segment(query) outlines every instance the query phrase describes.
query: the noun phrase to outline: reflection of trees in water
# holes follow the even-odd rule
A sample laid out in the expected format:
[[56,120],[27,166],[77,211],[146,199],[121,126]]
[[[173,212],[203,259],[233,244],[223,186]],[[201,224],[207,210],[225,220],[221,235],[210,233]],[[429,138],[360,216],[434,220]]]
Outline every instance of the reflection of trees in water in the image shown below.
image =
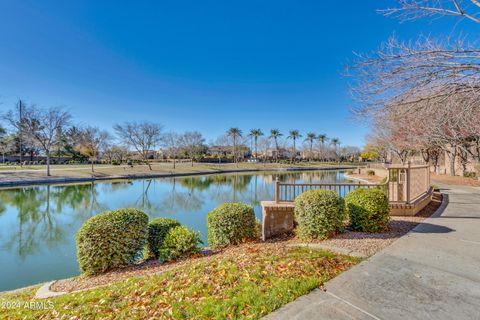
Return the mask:
[[195,176],[179,178],[179,184],[186,188],[191,190],[194,189],[198,191],[208,190],[212,186],[231,186],[237,190],[246,190],[253,176],[249,175],[230,174],[228,175],[219,175]]
[[265,180],[275,183],[275,179],[278,177],[280,182],[285,183],[335,183],[339,182],[344,181],[343,174],[342,172],[334,170],[319,170],[315,171],[305,171],[289,172],[285,172],[274,174],[262,174]]
[[100,193],[99,188],[109,184],[97,184],[93,182],[88,183],[71,185],[57,186],[53,187],[55,192],[53,196],[56,206],[56,211],[61,213],[70,208],[72,209],[76,220],[84,220],[100,212],[108,209],[108,206],[99,202],[98,198]]
[[[169,192],[162,194],[163,196],[159,203],[160,212],[163,212],[171,214],[175,214],[179,210],[192,212],[193,211],[199,211],[203,208],[204,202],[199,196],[196,191],[196,186],[200,186],[200,190],[205,190],[205,183],[196,181],[194,182],[179,182],[185,178],[172,178],[168,180],[171,184],[171,188]],[[184,188],[177,188],[177,183],[181,185]],[[186,189],[188,190],[181,190]]]
[[7,234],[11,237],[3,242],[4,246],[9,249],[16,247],[17,252],[20,257],[24,257],[35,251],[44,244],[51,246],[64,238],[64,232],[62,224],[58,221],[55,209],[52,209],[52,197],[51,186],[45,187],[23,188],[19,189],[5,190],[0,193],[1,201],[7,205],[15,208],[18,215],[18,229]]
[[[64,240],[66,231],[77,221],[82,221],[104,209],[105,205],[100,204],[97,200],[98,192],[96,183],[90,183],[88,184],[82,184],[59,186],[50,186],[28,187],[15,189],[3,190],[0,193],[0,200],[7,206],[14,208],[17,214],[18,220],[18,229],[8,232],[9,238],[2,242],[7,249],[15,248],[20,257],[24,257],[36,251],[45,245],[51,247]],[[73,209],[72,221],[65,223],[66,210]]]
[[[202,188],[206,185],[197,182],[186,184],[189,190],[185,191],[185,187],[177,189],[177,185],[179,178],[166,178],[161,180],[155,179],[141,180],[141,193],[127,206],[137,208],[143,211],[152,217],[161,215],[163,213],[177,213],[178,210],[189,211],[200,211],[204,204],[203,200],[195,193],[195,186]],[[166,192],[161,192],[156,191],[156,185],[161,186],[166,184],[172,187]]]

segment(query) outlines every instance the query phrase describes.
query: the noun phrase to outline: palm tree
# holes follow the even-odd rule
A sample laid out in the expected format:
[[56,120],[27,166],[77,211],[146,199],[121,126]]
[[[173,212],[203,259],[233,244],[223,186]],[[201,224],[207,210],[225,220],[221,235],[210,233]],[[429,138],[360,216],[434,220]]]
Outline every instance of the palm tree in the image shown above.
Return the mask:
[[325,134],[319,134],[317,137],[317,138],[321,144],[321,151],[324,151],[325,142],[328,141],[327,135]]
[[231,127],[227,132],[227,136],[231,137],[233,141],[233,148],[234,162],[235,162],[237,167],[238,167],[237,156],[237,152],[236,147],[237,149],[237,143],[238,139],[242,137],[242,131],[237,127]]
[[334,148],[335,153],[335,157],[338,158],[337,152],[337,148],[339,144],[340,146],[340,140],[337,138],[332,138],[330,144],[331,142],[331,144]]
[[305,141],[307,141],[309,143],[310,155],[310,160],[311,160],[313,153],[313,143],[317,138],[317,137],[316,133],[312,132],[308,132]]
[[276,157],[275,155],[276,161],[278,161],[279,149],[278,142],[278,138],[284,135],[278,130],[280,129],[271,129],[270,132],[270,138],[273,139],[274,139],[276,151]]
[[290,129],[288,138],[291,138],[293,141],[293,153],[292,160],[293,162],[295,158],[296,160],[296,139],[301,138],[299,137],[303,137],[302,136],[299,131],[295,129],[296,130],[291,130]]
[[258,156],[257,149],[258,141],[258,137],[263,136],[264,134],[261,129],[257,128],[258,129],[251,129],[249,135],[254,141],[254,149],[255,151],[254,154],[256,160]]

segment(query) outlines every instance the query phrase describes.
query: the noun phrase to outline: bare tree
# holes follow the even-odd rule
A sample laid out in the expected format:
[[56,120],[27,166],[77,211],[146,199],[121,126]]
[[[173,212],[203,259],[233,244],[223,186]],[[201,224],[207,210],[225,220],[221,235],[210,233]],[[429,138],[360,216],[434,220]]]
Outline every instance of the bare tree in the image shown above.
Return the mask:
[[122,124],[117,124],[114,126],[114,130],[124,144],[135,149],[149,167],[150,170],[152,170],[151,164],[148,160],[148,156],[153,149],[161,143],[163,137],[162,132],[162,125],[146,121],[140,122],[126,122]]
[[[450,174],[455,175],[457,160],[461,163],[464,169],[469,158],[478,159],[480,151],[477,147],[480,137],[480,52],[475,43],[467,42],[466,38],[438,40],[430,37],[420,37],[415,41],[402,42],[392,37],[375,52],[368,55],[359,55],[349,72],[355,76],[354,86],[352,92],[359,104],[354,112],[369,119],[374,126],[376,141],[381,141],[404,162],[411,155],[420,153],[426,162],[431,162],[438,171],[438,160],[441,153],[445,153],[450,163]],[[476,0],[398,0],[399,6],[380,11],[385,15],[405,20],[411,20],[432,16],[455,16],[479,23],[480,2]]]
[[112,138],[107,131],[100,130],[98,127],[93,127],[89,126],[84,129],[81,132],[79,140],[77,143],[76,149],[83,155],[89,158],[91,162],[91,172],[94,173],[94,164],[98,159],[98,157],[102,149],[108,146],[108,140]]
[[272,141],[271,141],[270,137],[261,137],[258,143],[260,149],[263,154],[263,161],[265,167],[266,165],[268,153],[269,148],[270,150],[271,144]]
[[205,140],[200,132],[196,131],[187,131],[182,135],[180,140],[182,148],[185,150],[188,156],[191,160],[191,165],[193,168],[193,165],[195,158],[201,155],[204,150],[204,146]]
[[349,74],[354,76],[352,91],[353,96],[360,104],[355,111],[361,115],[371,114],[389,108],[395,108],[402,105],[411,106],[404,111],[413,110],[421,101],[447,98],[454,94],[478,94],[480,90],[480,50],[473,45],[462,40],[450,41],[442,41],[434,40],[428,37],[420,37],[416,42],[402,42],[392,37],[376,52],[370,55],[358,55],[358,59],[348,70]]
[[165,146],[170,158],[173,158],[173,169],[176,169],[176,159],[177,159],[181,144],[181,136],[178,134],[174,132],[170,132],[166,134],[165,135],[163,141],[164,146]]
[[107,142],[105,147],[104,148],[103,152],[104,156],[108,159],[109,163],[113,164],[113,161],[117,161],[119,165],[120,164],[123,163],[126,159],[128,155],[128,149],[125,147],[120,145],[112,144]]
[[42,149],[46,156],[47,172],[47,176],[51,176],[50,169],[51,152],[58,131],[69,123],[71,117],[70,113],[59,107],[55,107],[44,109],[43,109],[33,105],[27,106],[22,110],[21,118],[17,113],[17,111],[11,110],[4,116],[4,119],[9,122],[11,126],[22,132],[25,136],[36,144]]
[[0,126],[0,151],[2,154],[2,163],[5,163],[5,158],[6,154],[13,151],[14,149],[14,144],[15,140],[13,135],[8,135],[6,131],[2,128]]
[[457,17],[467,19],[476,23],[480,23],[480,19],[478,17],[480,13],[480,1],[476,0],[398,0],[399,6],[378,11],[386,16],[397,18],[403,21],[415,20],[423,17],[444,16]]

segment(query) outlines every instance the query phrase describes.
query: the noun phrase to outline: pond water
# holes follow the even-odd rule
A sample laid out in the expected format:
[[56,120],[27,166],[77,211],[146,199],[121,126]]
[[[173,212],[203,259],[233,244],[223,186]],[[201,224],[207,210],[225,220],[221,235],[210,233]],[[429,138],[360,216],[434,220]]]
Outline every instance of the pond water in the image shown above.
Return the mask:
[[276,173],[269,172],[250,174],[231,174],[133,180],[120,180],[104,182],[58,185],[42,185],[0,189],[0,291],[8,290],[51,280],[75,276],[79,274],[76,258],[75,234],[85,220],[103,211],[127,207],[133,207],[143,210],[151,219],[157,217],[168,217],[177,219],[183,224],[200,232],[203,240],[207,245],[206,214],[218,205],[225,202],[240,201],[254,206],[256,215],[260,220],[261,216],[260,200],[273,200],[275,177],[279,177],[280,181],[301,183],[340,182],[346,181],[342,171],[317,171],[288,172]]

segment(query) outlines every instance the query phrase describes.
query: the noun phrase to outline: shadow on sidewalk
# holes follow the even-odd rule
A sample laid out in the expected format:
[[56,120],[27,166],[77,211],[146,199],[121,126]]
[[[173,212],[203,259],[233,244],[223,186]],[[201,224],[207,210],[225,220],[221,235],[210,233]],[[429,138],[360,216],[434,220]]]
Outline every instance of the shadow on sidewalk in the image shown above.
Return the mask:
[[421,223],[415,228],[410,232],[419,233],[448,233],[456,230],[447,227],[428,223]]

